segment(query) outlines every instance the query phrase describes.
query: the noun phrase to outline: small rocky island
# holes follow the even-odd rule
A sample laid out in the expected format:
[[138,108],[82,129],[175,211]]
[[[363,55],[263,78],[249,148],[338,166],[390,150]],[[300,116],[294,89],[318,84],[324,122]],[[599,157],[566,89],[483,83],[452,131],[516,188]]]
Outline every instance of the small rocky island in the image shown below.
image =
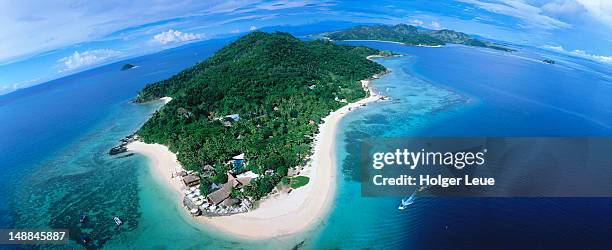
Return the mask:
[[136,67],[135,65],[129,64],[124,64],[121,69],[121,71],[125,71]]

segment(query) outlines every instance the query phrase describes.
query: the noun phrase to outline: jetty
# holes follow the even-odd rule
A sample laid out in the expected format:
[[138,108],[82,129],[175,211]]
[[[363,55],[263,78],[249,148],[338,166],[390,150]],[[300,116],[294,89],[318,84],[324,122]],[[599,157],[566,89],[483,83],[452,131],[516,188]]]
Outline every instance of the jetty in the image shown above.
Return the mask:
[[109,150],[108,154],[112,156],[115,155],[121,154],[122,153],[127,152],[127,145],[132,142],[136,140],[138,140],[138,135],[135,133],[132,134],[127,136],[119,141],[121,143],[120,144],[114,147]]

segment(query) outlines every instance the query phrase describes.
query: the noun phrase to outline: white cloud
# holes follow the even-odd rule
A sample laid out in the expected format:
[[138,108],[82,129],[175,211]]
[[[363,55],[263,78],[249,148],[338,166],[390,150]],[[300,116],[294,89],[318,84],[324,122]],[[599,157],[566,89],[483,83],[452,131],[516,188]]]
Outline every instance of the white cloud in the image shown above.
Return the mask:
[[574,50],[570,52],[571,54],[585,58],[590,58],[590,59],[606,63],[612,64],[612,56],[606,56],[590,54],[582,50]]
[[13,91],[15,90],[10,86],[8,85],[4,85],[0,83],[0,95],[1,95],[12,92]]
[[597,20],[606,25],[612,28],[612,1],[608,0],[575,0],[579,3]]
[[10,84],[1,84],[0,82],[0,95],[8,94],[9,93],[15,91],[19,89],[26,88],[32,86],[41,81],[42,78],[38,77],[33,79],[17,82]]
[[554,45],[545,45],[541,47],[549,50],[552,50],[560,52],[565,52],[565,50],[562,46]]
[[257,30],[257,27],[253,25],[251,25],[249,29],[251,31]]
[[576,16],[585,14],[605,25],[612,26],[612,1],[608,0],[556,0],[540,6],[544,12],[559,16],[571,18]]
[[554,16],[562,16],[571,18],[584,13],[607,26],[612,27],[612,0],[556,0],[545,3],[539,7],[529,4],[524,0],[498,0],[494,1],[472,0],[457,0],[459,1],[472,4],[488,11],[504,15],[512,16],[520,19],[524,22],[523,26],[529,27],[530,25],[548,29],[563,28],[569,28],[573,27],[569,24],[551,17],[545,14],[550,14]]
[[543,14],[543,10],[538,7],[529,4],[521,0],[500,0],[496,2],[487,2],[479,0],[457,0],[462,2],[472,4],[482,9],[495,13],[503,15],[510,16],[520,19],[525,27],[532,27],[550,29],[571,28],[572,25]]
[[421,28],[424,24],[424,22],[420,20],[416,19],[413,20],[409,22],[412,23],[410,24],[417,26],[421,26]]
[[258,9],[269,10],[279,10],[286,9],[303,7],[309,4],[313,4],[317,1],[293,1],[279,0],[281,1],[276,1],[272,2],[264,3],[257,6]]
[[431,21],[430,23],[426,23],[423,21],[418,19],[414,19],[410,21],[410,24],[421,27],[429,29],[439,30],[442,29],[442,28],[439,22],[435,21]]
[[441,29],[441,25],[437,22],[436,21],[432,21],[430,25],[431,28],[434,29],[439,30]]
[[231,13],[236,10],[254,6],[264,0],[246,0],[242,1],[214,0],[201,1],[183,0],[166,0],[148,1],[144,0],[128,1],[85,1],[80,0],[46,1],[25,0],[15,1],[0,1],[0,63],[17,61],[41,53],[58,49],[74,44],[104,39],[121,30],[154,23],[165,20],[170,20],[192,16]]
[[100,62],[105,61],[112,58],[116,58],[122,55],[122,53],[118,51],[110,49],[95,49],[93,50],[89,50],[82,52],[75,51],[72,55],[64,57],[58,60],[64,66],[59,70],[62,72],[77,69],[82,67],[96,64]]
[[178,43],[196,40],[199,40],[205,37],[201,34],[191,33],[184,33],[180,31],[171,29],[168,29],[170,30],[154,35],[153,40],[164,45],[166,44],[173,43]]
[[579,4],[576,2],[572,0],[565,0],[563,1],[555,1],[544,4],[541,8],[544,12],[549,13],[556,15],[570,15],[578,13],[584,10],[584,9],[581,4]]
[[590,54],[583,50],[575,50],[569,51],[558,45],[543,45],[542,48],[555,51],[561,53],[575,56],[588,59],[605,63],[612,64],[612,56],[607,56]]

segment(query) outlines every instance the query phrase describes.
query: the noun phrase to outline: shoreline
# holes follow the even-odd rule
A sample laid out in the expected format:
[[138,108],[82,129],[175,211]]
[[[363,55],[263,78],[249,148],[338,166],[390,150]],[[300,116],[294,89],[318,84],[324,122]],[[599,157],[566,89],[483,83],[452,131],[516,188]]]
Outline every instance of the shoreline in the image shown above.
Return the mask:
[[[228,216],[212,217],[197,216],[194,221],[233,236],[258,240],[290,235],[310,229],[319,224],[328,214],[335,196],[337,172],[335,147],[338,123],[347,113],[360,107],[367,103],[385,98],[375,93],[370,84],[372,79],[376,79],[381,74],[376,74],[371,78],[361,81],[362,85],[368,92],[368,96],[355,102],[346,105],[323,118],[323,123],[319,124],[319,131],[314,140],[314,152],[311,156],[312,163],[302,170],[303,175],[310,177],[309,183],[301,188],[295,189],[289,194],[285,193],[276,193],[261,200],[258,207],[251,211]],[[182,168],[175,156],[166,146],[158,144],[147,144],[140,141],[136,141],[127,145],[129,151],[141,154],[148,158],[151,172],[160,183],[165,184],[176,193],[176,205],[182,209],[182,191],[183,187],[180,177],[172,177],[172,172]],[[165,96],[162,100],[167,103],[172,99]],[[183,215],[188,216],[188,211]]]
[[[423,47],[430,48],[440,48],[443,46],[441,45],[433,45],[413,44],[409,44],[401,42],[392,41],[384,40],[372,40],[364,39],[366,40],[360,39],[350,39],[348,40],[336,40],[337,41],[348,42],[377,42],[390,43],[402,45],[407,46]],[[335,41],[335,40],[334,40],[327,38],[327,39],[331,41]]]

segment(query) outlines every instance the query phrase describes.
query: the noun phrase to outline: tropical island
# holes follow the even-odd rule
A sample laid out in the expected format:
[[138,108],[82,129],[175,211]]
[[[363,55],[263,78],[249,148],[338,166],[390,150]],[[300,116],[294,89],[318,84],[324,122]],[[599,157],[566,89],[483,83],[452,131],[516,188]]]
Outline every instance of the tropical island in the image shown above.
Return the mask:
[[135,65],[129,64],[124,64],[121,69],[121,71],[123,71],[131,69],[136,67]]
[[[394,53],[359,46],[339,45],[324,40],[302,41],[286,33],[253,32],[224,47],[208,59],[165,80],[147,85],[134,100],[137,104],[162,99],[167,103],[159,110],[137,131],[135,142],[127,146],[137,152],[147,145],[158,145],[156,153],[173,155],[155,160],[158,164],[174,165],[174,169],[165,168],[162,173],[182,181],[180,190],[184,195],[183,203],[192,214],[212,217],[242,213],[253,210],[253,204],[272,193],[299,189],[290,194],[299,198],[292,206],[301,202],[316,207],[299,210],[308,216],[307,221],[316,219],[333,189],[334,162],[328,152],[333,149],[335,124],[345,113],[380,98],[370,91],[367,80],[387,71],[385,67],[371,60],[371,56],[388,56]],[[304,186],[310,191],[300,193]],[[291,229],[278,229],[284,232]]]
[[446,29],[440,30],[432,30],[420,29],[411,25],[399,24],[397,25],[360,25],[348,29],[318,34],[317,36],[324,37],[333,40],[373,40],[397,42],[408,45],[423,46],[441,46],[447,44],[459,44],[463,45],[488,48],[510,52],[515,51],[514,49],[508,48],[501,45],[492,43],[474,38],[464,33]]

